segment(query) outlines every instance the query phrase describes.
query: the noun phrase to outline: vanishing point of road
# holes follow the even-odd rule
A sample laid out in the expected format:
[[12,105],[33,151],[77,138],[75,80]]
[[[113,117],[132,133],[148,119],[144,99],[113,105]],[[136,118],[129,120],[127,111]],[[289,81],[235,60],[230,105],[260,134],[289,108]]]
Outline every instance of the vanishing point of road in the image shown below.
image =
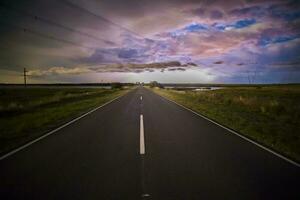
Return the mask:
[[177,199],[181,200],[202,199],[300,199],[300,168],[217,125],[165,99],[142,87],[138,87],[130,92],[48,136],[5,158],[0,161],[0,199],[4,200],[19,199],[61,199],[86,199]]

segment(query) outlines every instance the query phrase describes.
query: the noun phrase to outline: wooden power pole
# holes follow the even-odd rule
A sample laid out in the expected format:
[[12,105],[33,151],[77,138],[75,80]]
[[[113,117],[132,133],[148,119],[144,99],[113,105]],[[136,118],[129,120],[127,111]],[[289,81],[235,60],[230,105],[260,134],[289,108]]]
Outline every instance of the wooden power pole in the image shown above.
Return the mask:
[[26,78],[27,74],[26,75],[27,71],[26,68],[24,68],[24,85],[26,88],[27,82],[27,76]]

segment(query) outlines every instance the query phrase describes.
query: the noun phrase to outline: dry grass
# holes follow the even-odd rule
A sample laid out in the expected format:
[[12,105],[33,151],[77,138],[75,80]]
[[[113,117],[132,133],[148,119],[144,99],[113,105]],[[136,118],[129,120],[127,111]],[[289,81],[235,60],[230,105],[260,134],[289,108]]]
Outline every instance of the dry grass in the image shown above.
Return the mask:
[[211,91],[181,91],[161,89],[155,89],[154,91],[162,95],[188,107],[217,121],[222,124],[235,130],[283,154],[296,160],[300,161],[300,86],[281,86],[255,87],[243,87],[227,88]]
[[80,115],[95,107],[99,106],[112,99],[127,92],[129,90],[115,89],[101,89],[61,88],[56,88],[4,88],[0,89],[0,153],[4,153],[43,134],[68,121],[75,117]]

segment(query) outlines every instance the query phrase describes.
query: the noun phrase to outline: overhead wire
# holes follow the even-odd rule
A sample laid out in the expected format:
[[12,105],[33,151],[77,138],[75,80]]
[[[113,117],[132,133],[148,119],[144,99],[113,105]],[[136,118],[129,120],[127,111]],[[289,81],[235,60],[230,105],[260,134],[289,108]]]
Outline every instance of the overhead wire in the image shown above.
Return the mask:
[[80,47],[92,50],[95,50],[96,48],[97,47],[93,47],[84,45],[71,41],[64,39],[49,35],[42,33],[38,31],[27,28],[22,26],[9,24],[4,22],[0,21],[0,23],[8,27],[13,28],[19,30],[21,30],[26,33],[30,33],[30,34],[38,36],[44,38],[60,42],[69,44],[71,45]]
[[141,38],[143,38],[145,37],[140,34],[127,28],[122,25],[116,23],[101,15],[97,13],[97,14],[89,10],[74,3],[68,0],[59,0],[59,1],[68,6],[74,9],[76,9],[80,11],[90,15],[91,16],[95,17],[113,26],[125,31]]
[[29,17],[33,19],[49,25],[53,26],[66,30],[70,32],[73,32],[84,36],[90,38],[94,40],[100,41],[110,45],[116,45],[116,43],[114,42],[103,38],[97,37],[88,33],[72,28],[57,22],[55,22],[46,18],[36,15],[33,14],[23,10],[15,8],[7,4],[0,2],[0,7],[10,10],[18,14]]

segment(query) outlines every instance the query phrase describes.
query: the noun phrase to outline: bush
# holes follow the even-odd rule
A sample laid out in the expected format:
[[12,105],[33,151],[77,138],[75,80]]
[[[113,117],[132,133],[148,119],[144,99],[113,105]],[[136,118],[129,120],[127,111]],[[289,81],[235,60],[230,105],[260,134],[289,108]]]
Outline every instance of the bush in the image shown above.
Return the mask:
[[156,81],[151,81],[149,85],[151,88],[156,87],[160,88],[164,88],[164,86]]
[[122,84],[118,82],[114,82],[116,83],[112,83],[111,86],[112,89],[121,89],[122,88]]

